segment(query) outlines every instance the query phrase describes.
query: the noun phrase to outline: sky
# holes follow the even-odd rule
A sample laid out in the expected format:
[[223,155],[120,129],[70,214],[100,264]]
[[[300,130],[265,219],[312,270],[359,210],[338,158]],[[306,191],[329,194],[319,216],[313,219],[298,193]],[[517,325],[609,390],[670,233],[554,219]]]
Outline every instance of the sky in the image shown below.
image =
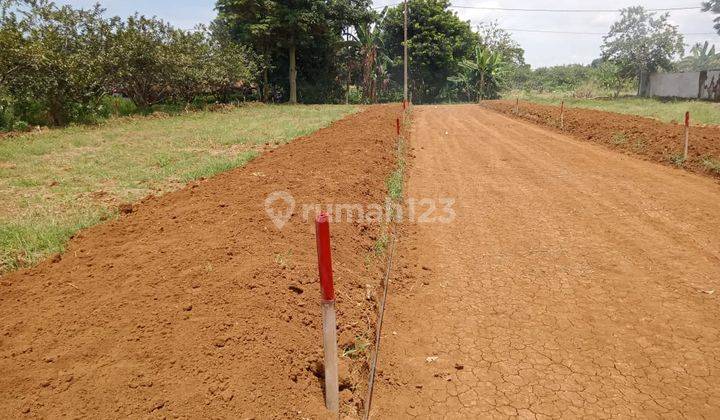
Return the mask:
[[[576,63],[588,64],[599,56],[603,33],[607,33],[611,24],[618,19],[620,13],[577,13],[500,11],[465,9],[455,9],[461,18],[475,24],[485,21],[497,21],[504,29],[596,33],[592,35],[539,33],[533,32],[512,31],[513,37],[526,50],[526,61],[534,67]],[[456,0],[451,3],[457,6],[545,9],[618,9],[634,5],[642,5],[649,8],[697,7],[697,10],[672,11],[670,21],[679,26],[680,31],[687,34],[685,41],[689,48],[694,43],[707,40],[720,46],[720,38],[713,30],[713,14],[700,12],[700,0],[491,0]],[[138,12],[146,15],[155,15],[179,27],[189,29],[200,23],[208,23],[215,17],[214,0],[99,0],[109,14],[125,16]],[[57,0],[57,3],[89,8],[97,0]],[[376,7],[396,3],[400,0],[375,0]]]

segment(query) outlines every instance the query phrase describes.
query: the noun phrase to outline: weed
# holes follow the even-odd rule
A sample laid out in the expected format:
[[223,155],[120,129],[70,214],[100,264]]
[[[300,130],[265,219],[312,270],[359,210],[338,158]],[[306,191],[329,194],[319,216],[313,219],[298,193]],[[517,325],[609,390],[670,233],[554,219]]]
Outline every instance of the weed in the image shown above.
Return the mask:
[[285,269],[289,267],[289,263],[290,259],[292,256],[292,252],[293,251],[289,250],[287,252],[283,253],[275,254],[275,261],[281,268]]
[[646,146],[646,141],[644,138],[638,137],[640,138],[636,138],[634,144],[633,143],[633,148],[636,152],[640,152],[645,150]]
[[404,178],[403,169],[397,168],[391,175],[387,181],[388,194],[390,198],[394,201],[401,201],[403,194],[403,184]]
[[396,170],[392,172],[386,183],[388,191],[388,195],[393,202],[401,202],[403,198],[404,186],[405,158],[404,160],[404,142],[401,138],[398,142],[397,155],[398,161]]
[[[404,192],[404,178],[406,162],[405,161],[405,143],[402,137],[398,139],[396,154],[397,158],[397,167],[390,175],[386,181],[387,192],[389,200],[393,203],[402,203]],[[388,226],[384,222],[380,229],[382,233],[373,246],[374,255],[378,257],[384,254],[387,249],[389,243]],[[395,217],[395,213],[387,215],[390,221]],[[410,119],[406,117],[406,121],[409,123]],[[395,211],[392,205],[390,211]]]
[[376,240],[373,246],[374,252],[376,256],[379,256],[383,254],[387,248],[389,240],[387,234],[383,234]]
[[155,156],[156,165],[161,168],[165,168],[169,166],[172,162],[172,158],[166,154],[159,154]]
[[545,120],[545,124],[548,126],[556,128],[560,128],[559,120],[556,119],[552,117],[547,117]]
[[612,139],[612,143],[615,145],[621,145],[627,143],[627,137],[625,133],[619,132],[617,132],[613,134]]
[[351,345],[343,349],[342,357],[348,357],[352,359],[358,359],[363,358],[367,356],[367,351],[371,343],[366,339],[362,337],[356,337],[355,342]]
[[705,168],[709,171],[716,174],[720,174],[720,160],[714,158],[710,156],[707,156],[703,158],[702,163]]
[[683,153],[676,153],[669,156],[669,161],[674,165],[678,167],[682,167],[686,161],[686,160]]

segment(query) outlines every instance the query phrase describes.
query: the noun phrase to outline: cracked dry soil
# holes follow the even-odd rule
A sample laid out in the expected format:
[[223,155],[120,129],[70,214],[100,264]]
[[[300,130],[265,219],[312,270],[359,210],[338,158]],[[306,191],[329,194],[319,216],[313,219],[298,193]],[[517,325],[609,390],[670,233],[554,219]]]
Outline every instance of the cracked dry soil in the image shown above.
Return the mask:
[[373,414],[375,418],[559,418],[661,417],[720,418],[720,309],[718,305],[720,286],[720,190],[713,180],[627,156],[471,105],[415,107],[411,143],[414,160],[409,173],[408,197],[456,197],[457,220],[450,224],[419,224],[405,227],[398,247],[399,259],[387,308]]

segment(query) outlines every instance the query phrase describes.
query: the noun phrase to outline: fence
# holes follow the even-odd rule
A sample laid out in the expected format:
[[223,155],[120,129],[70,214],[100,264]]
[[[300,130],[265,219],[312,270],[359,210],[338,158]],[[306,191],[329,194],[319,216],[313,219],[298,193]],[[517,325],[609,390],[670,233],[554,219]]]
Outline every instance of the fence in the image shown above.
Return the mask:
[[646,97],[664,97],[698,99],[703,99],[715,101],[720,101],[720,70],[710,70],[706,71],[675,73],[660,73],[644,74],[641,81],[640,88],[640,95]]

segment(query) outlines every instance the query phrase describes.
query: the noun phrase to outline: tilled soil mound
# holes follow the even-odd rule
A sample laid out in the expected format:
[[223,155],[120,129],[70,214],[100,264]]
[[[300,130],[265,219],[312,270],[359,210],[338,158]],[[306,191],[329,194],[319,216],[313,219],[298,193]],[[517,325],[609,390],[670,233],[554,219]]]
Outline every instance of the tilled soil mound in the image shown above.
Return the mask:
[[[317,279],[315,238],[312,220],[304,220],[303,203],[383,203],[386,196],[385,181],[396,165],[395,119],[402,111],[398,105],[370,107],[312,135],[269,152],[243,167],[159,198],[151,197],[124,211],[122,218],[81,232],[71,242],[66,252],[33,268],[0,277],[0,417],[72,417],[313,418],[326,416],[323,400],[320,295]],[[376,299],[384,261],[373,249],[382,229],[374,223],[333,223],[332,231],[340,345],[355,358],[343,357],[341,369],[343,414],[357,414],[365,388],[368,349],[363,343],[374,336]],[[291,220],[279,231],[265,213],[265,197],[279,190],[292,194],[297,203]]]
[[[669,124],[648,118],[579,108],[565,108],[563,129],[560,130],[560,107],[524,102],[520,102],[518,117],[552,128],[580,139],[600,143],[622,152],[667,165],[681,167],[690,171],[720,178],[720,152],[720,128],[709,126],[692,126],[690,131],[689,156],[687,161],[681,163],[684,145],[684,126],[677,124]],[[515,101],[499,100],[482,102],[484,107],[515,116]]]

